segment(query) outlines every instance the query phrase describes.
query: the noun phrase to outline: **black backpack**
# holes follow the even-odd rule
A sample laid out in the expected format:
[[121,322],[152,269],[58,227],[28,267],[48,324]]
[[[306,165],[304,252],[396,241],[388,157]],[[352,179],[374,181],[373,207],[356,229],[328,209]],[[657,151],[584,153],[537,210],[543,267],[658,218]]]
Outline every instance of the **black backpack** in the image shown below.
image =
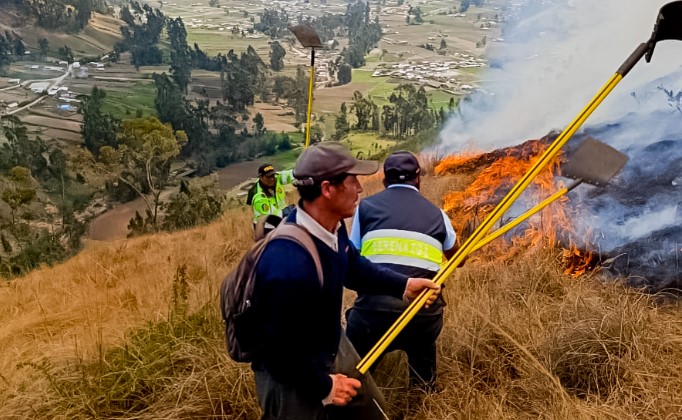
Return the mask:
[[257,314],[257,309],[252,306],[256,277],[256,266],[267,244],[275,238],[283,238],[296,242],[305,248],[311,255],[315,263],[320,284],[323,285],[323,274],[319,254],[311,236],[305,228],[294,223],[280,223],[274,230],[273,230],[255,242],[233,271],[223,279],[220,290],[221,309],[223,318],[225,322],[227,350],[231,358],[238,362],[251,362],[258,343]]

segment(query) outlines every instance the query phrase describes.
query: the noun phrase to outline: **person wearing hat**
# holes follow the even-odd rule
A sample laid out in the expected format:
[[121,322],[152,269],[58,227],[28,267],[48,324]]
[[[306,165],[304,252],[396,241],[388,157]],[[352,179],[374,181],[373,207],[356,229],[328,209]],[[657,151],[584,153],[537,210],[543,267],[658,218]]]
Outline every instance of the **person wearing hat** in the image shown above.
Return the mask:
[[342,335],[341,314],[344,286],[365,294],[379,293],[401,299],[414,299],[425,287],[435,291],[428,303],[433,303],[441,288],[429,279],[414,278],[383,268],[362,257],[350,243],[343,219],[352,216],[362,190],[356,175],[368,175],[378,171],[378,162],[356,160],[344,146],[335,142],[323,142],[305,149],[298,159],[294,172],[300,201],[284,222],[298,224],[310,234],[318,251],[323,273],[321,285],[313,258],[300,244],[283,238],[277,238],[268,242],[255,268],[254,307],[259,314],[258,329],[259,341],[252,365],[256,383],[256,390],[264,419],[326,419],[333,405],[345,405],[357,395],[360,382],[333,369]]
[[293,181],[293,170],[288,170],[276,172],[274,166],[270,164],[264,164],[258,167],[258,175],[259,179],[253,187],[249,191],[247,198],[247,205],[252,205],[254,216],[253,222],[254,226],[260,217],[270,215],[275,215],[280,217],[284,217],[287,206],[286,196],[283,186]]
[[[433,278],[438,271],[444,256],[448,258],[456,252],[456,236],[450,220],[445,213],[422,196],[419,191],[421,170],[418,160],[411,152],[398,151],[391,154],[384,162],[384,190],[361,201],[353,219],[350,240],[363,256],[382,266],[411,277]],[[410,384],[428,391],[433,390],[436,382],[436,349],[435,342],[443,326],[443,302],[441,298],[428,308],[422,308],[386,351],[401,349],[406,352],[410,370]],[[360,354],[366,354],[409,305],[399,298],[387,295],[374,295],[359,293],[352,307],[346,312],[347,326],[346,333],[351,342]]]

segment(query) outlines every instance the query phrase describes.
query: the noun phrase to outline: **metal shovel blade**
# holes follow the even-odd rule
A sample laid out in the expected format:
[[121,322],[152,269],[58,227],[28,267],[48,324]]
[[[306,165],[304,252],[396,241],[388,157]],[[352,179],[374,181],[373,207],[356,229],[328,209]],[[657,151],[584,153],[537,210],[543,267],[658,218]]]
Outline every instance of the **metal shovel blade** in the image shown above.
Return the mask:
[[323,46],[318,34],[317,33],[314,28],[308,25],[303,24],[292,27],[287,28],[292,32],[302,45],[304,47],[321,47]]
[[328,406],[327,413],[328,420],[390,420],[383,409],[386,405],[383,395],[369,373],[362,375],[355,369],[355,365],[360,361],[360,357],[346,335],[345,330],[342,330],[338,353],[334,365],[334,372],[341,373],[359,380],[362,384],[357,396],[352,399],[350,403],[344,406]]
[[610,146],[591,138],[588,138],[580,144],[576,150],[569,157],[569,161],[561,167],[562,176],[580,180],[597,186],[605,186],[613,176],[618,173],[628,160],[627,156]]
[[647,62],[649,62],[653,54],[654,48],[656,43],[663,40],[682,40],[682,1],[675,1],[665,5],[660,9],[656,24],[652,33],[650,41],[651,45],[646,55]]

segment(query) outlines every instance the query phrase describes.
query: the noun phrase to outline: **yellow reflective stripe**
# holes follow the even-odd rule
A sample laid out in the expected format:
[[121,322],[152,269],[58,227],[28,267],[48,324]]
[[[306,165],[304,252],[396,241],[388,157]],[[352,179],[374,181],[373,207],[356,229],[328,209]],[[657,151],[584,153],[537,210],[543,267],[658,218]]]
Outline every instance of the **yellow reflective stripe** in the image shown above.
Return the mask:
[[264,215],[274,214],[278,216],[282,217],[282,210],[278,205],[276,197],[268,197],[263,193],[254,197],[252,206],[254,213],[254,222],[260,217]]
[[361,255],[368,257],[378,255],[390,255],[414,258],[425,260],[439,265],[443,257],[441,250],[434,246],[418,240],[395,237],[368,238],[362,242]]
[[282,209],[287,206],[286,197],[284,191],[284,189],[281,184],[278,183],[276,186],[275,193],[275,200],[274,205],[277,207],[281,210]]

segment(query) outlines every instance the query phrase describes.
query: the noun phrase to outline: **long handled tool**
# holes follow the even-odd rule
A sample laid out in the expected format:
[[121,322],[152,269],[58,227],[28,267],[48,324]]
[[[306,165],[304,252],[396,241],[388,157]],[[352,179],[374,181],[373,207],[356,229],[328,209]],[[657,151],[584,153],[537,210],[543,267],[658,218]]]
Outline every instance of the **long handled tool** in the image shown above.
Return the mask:
[[[359,379],[362,384],[361,390],[351,403],[343,407],[329,407],[328,416],[331,420],[389,420],[383,409],[385,402],[382,394],[370,376],[358,375],[354,371],[354,365],[361,359],[343,332],[342,332],[341,342],[335,363],[334,371]],[[306,136],[305,147],[309,147],[310,141],[312,104],[313,98],[315,49],[323,46],[319,37],[314,28],[303,24],[288,28],[303,46],[311,48],[310,78],[309,79]]]
[[[477,243],[482,240],[487,233],[505,212],[510,208],[513,203],[530,184],[535,177],[543,170],[585,121],[615,87],[629,72],[640,59],[646,55],[646,59],[650,62],[656,42],[667,39],[682,40],[682,1],[676,1],[667,4],[661,8],[652,34],[649,40],[639,45],[589,103],[562,132],[543,153],[536,162],[478,227],[433,279],[434,283],[441,285],[476,247]],[[372,365],[423,306],[433,292],[429,289],[422,292],[408,307],[356,367],[361,374],[365,374]]]
[[520,224],[584,182],[597,186],[605,186],[612,177],[616,175],[628,160],[627,156],[610,146],[588,137],[574,152],[567,163],[562,168],[562,176],[574,179],[572,183],[565,187],[560,189],[524,213],[487,236],[476,244],[471,252],[476,251]]
[[308,25],[301,24],[290,28],[289,29],[304,47],[311,47],[311,56],[310,71],[308,91],[307,121],[306,130],[306,136],[305,147],[308,148],[310,141],[311,119],[313,92],[315,73],[314,69],[315,49],[323,46],[319,37],[314,28]]

